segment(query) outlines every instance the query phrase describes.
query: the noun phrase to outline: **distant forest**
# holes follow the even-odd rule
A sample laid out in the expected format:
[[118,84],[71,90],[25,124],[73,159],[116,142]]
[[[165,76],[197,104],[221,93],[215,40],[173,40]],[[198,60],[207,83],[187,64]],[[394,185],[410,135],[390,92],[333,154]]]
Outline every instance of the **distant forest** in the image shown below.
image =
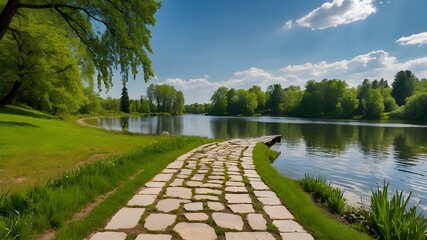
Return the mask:
[[398,119],[422,121],[427,121],[427,79],[419,79],[409,70],[397,72],[391,85],[384,79],[371,81],[366,79],[356,88],[350,88],[345,81],[336,79],[324,79],[319,82],[311,80],[306,83],[304,90],[297,86],[291,86],[284,88],[279,84],[270,85],[264,93],[259,86],[253,86],[249,90],[220,87],[212,95],[210,104],[193,104],[185,106],[185,113],[201,114],[205,113],[219,116],[232,115],[230,116],[243,115],[247,116],[256,115],[264,115],[317,118],[378,119]]

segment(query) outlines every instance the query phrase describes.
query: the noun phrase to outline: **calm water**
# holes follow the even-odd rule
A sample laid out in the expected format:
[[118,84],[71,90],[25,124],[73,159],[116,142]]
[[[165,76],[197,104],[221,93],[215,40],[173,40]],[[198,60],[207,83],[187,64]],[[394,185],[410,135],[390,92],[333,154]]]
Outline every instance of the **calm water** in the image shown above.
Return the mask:
[[98,119],[95,124],[104,128],[112,130],[122,130],[122,126],[126,126],[131,132],[140,132],[148,134],[159,134],[166,130],[173,135],[192,135],[216,138],[256,137],[257,136],[278,134],[282,135],[282,142],[272,147],[282,153],[273,165],[283,174],[295,178],[303,178],[304,174],[319,175],[326,177],[329,181],[345,190],[347,198],[352,202],[360,202],[361,197],[364,203],[368,204],[370,189],[383,184],[384,179],[390,182],[391,187],[413,192],[413,203],[420,201],[422,209],[427,210],[427,126],[401,123],[315,120],[292,118],[266,117],[216,117],[196,115],[186,115],[170,117],[146,117],[112,118]]

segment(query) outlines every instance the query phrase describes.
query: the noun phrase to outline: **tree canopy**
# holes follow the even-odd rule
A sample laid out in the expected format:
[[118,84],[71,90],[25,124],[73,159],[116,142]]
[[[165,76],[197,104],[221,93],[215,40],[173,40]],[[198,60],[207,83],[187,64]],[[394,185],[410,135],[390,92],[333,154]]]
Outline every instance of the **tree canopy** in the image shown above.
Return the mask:
[[[104,85],[107,89],[111,88],[113,71],[119,70],[125,83],[131,74],[135,78],[141,66],[144,80],[148,81],[154,74],[148,54],[153,52],[150,43],[151,36],[150,27],[155,24],[154,14],[160,8],[160,3],[154,0],[146,0],[142,1],[136,0],[108,0],[104,1],[86,0],[0,0],[0,40],[2,52],[12,48],[18,49],[18,51],[7,51],[7,56],[13,58],[23,56],[23,50],[34,61],[48,61],[51,54],[47,57],[42,55],[32,54],[43,49],[46,54],[56,51],[60,57],[61,51],[65,52],[69,51],[76,60],[81,76],[85,64],[96,70],[98,87]],[[24,83],[20,76],[25,75],[35,71],[27,71],[23,74],[19,66],[7,66],[12,63],[6,58],[0,58],[1,72],[17,70],[11,74],[20,75],[14,78],[7,76],[2,76],[2,85],[7,80],[10,86],[1,88],[10,90],[0,96],[0,100],[9,100],[19,92]],[[40,64],[46,69],[37,69],[39,73],[59,72],[63,66],[55,66],[47,64]],[[63,46],[54,45],[49,46],[49,43],[59,43],[64,40]],[[51,75],[48,76],[39,81],[50,81]],[[87,60],[83,63],[77,55],[81,55]],[[61,76],[53,76],[61,81],[67,81]],[[27,59],[24,67],[32,66]],[[64,71],[64,75],[70,76],[69,71]],[[62,53],[65,58],[70,55]],[[73,44],[65,44],[72,40]],[[50,27],[48,23],[55,26]],[[2,99],[7,96],[9,99]],[[96,71],[91,71],[93,75]]]

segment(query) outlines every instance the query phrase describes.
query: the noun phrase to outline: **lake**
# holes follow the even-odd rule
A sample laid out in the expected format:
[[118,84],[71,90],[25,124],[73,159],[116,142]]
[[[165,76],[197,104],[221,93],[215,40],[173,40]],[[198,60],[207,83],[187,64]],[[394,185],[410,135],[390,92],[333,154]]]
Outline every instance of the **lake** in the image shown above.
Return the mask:
[[335,185],[345,190],[345,195],[351,203],[362,202],[369,205],[370,188],[375,189],[377,185],[382,185],[384,180],[390,183],[390,187],[408,192],[412,191],[412,204],[421,201],[420,207],[427,211],[427,126],[400,122],[376,121],[332,120],[318,120],[276,117],[219,117],[196,115],[175,116],[134,117],[118,118],[106,118],[94,120],[90,123],[106,129],[122,131],[122,127],[127,127],[129,131],[148,134],[159,134],[166,131],[173,135],[185,135],[202,136],[212,138],[243,138],[278,134],[282,135],[282,141],[271,148],[282,153],[273,164],[277,170],[283,174],[292,178],[303,178],[305,174],[325,177]]

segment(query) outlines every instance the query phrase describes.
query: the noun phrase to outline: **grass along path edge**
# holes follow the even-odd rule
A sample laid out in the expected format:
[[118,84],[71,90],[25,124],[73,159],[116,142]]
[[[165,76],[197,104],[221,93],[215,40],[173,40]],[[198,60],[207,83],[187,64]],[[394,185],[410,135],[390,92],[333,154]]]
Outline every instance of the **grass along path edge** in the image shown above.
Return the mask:
[[254,163],[258,173],[269,187],[274,191],[300,224],[313,235],[316,240],[363,240],[372,239],[371,237],[339,222],[330,218],[325,211],[313,203],[309,194],[305,193],[300,185],[295,181],[282,175],[271,165],[270,160],[277,157],[277,153],[271,150],[260,142],[255,148],[253,152]]
[[195,138],[199,140],[185,145],[178,149],[154,156],[149,157],[144,159],[144,164],[140,167],[145,169],[121,184],[115,191],[99,204],[88,214],[84,218],[73,221],[66,225],[62,226],[58,229],[58,233],[54,239],[74,240],[80,240],[85,238],[98,229],[102,228],[115,213],[128,202],[135,193],[147,182],[164,169],[167,165],[175,160],[181,155],[201,145],[212,142],[212,140],[201,138]]

